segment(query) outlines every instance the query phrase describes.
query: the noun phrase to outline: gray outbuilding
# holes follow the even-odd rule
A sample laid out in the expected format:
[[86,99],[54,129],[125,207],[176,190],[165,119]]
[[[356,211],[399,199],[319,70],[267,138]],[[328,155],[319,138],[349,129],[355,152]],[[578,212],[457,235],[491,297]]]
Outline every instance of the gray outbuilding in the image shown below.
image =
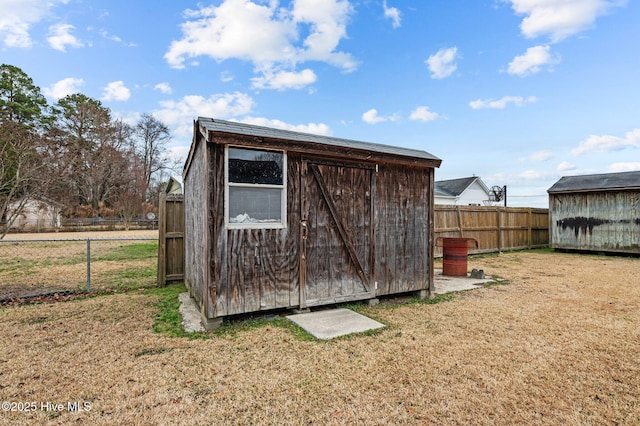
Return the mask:
[[434,203],[434,169],[440,165],[440,159],[424,151],[309,134],[201,117],[194,124],[194,137],[183,175],[185,199],[185,283],[191,295],[197,302],[208,327],[214,327],[224,317],[274,309],[305,308],[408,292],[426,293],[433,291]]
[[640,254],[640,171],[632,172],[571,176],[563,177],[548,189],[549,199],[550,237],[551,247],[558,249],[621,253]]

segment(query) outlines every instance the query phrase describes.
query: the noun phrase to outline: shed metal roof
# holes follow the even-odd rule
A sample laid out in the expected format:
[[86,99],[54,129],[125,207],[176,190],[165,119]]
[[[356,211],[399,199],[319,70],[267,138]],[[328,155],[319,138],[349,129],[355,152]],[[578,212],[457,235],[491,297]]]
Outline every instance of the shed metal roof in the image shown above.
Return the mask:
[[640,171],[633,171],[631,172],[570,176],[563,177],[547,190],[548,194],[557,193],[579,192],[610,191],[636,189],[640,189]]
[[266,127],[242,123],[203,117],[198,117],[198,121],[207,131],[220,132],[286,140],[299,141],[344,148],[348,148],[386,154],[430,160],[441,161],[439,158],[425,151],[379,144],[332,137]]

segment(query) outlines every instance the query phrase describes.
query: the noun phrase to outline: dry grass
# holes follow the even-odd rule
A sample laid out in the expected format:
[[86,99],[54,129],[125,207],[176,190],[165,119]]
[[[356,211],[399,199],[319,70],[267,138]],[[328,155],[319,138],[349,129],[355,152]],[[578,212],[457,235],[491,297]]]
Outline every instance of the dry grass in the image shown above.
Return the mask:
[[0,332],[5,343],[0,346],[0,400],[45,402],[92,401],[90,412],[56,414],[38,409],[31,413],[0,412],[0,423],[103,424],[482,424],[640,424],[640,260],[538,252],[524,252],[472,258],[469,265],[510,280],[508,284],[459,293],[453,300],[438,304],[381,305],[361,311],[389,325],[382,333],[347,337],[326,342],[298,340],[290,330],[271,324],[196,340],[166,337],[152,332],[157,298],[143,292],[105,296],[65,303],[0,308]]

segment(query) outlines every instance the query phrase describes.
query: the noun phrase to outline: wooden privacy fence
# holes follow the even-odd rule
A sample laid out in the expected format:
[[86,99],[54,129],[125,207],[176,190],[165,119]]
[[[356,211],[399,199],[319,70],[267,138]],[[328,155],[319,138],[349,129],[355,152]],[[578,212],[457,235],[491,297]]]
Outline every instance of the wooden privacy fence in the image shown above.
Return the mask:
[[[434,214],[434,237],[455,237],[474,238],[478,243],[478,249],[470,249],[469,253],[482,253],[545,247],[549,246],[549,216],[548,209],[534,208],[519,208],[495,206],[467,206],[435,205]],[[159,214],[158,284],[163,285],[170,281],[184,280],[184,196],[180,194],[161,194]],[[442,257],[442,247],[435,247],[434,257]]]
[[[504,250],[513,250],[545,247],[549,246],[549,218],[548,209],[534,208],[519,208],[495,206],[468,206],[436,205],[434,213],[435,237],[454,237],[475,238],[479,247],[468,252],[473,253],[498,252]],[[435,247],[434,256],[438,257],[442,256],[442,247]]]
[[163,285],[171,281],[180,281],[184,279],[184,198],[183,194],[168,194],[160,193],[159,212],[159,220],[158,271],[158,284]]

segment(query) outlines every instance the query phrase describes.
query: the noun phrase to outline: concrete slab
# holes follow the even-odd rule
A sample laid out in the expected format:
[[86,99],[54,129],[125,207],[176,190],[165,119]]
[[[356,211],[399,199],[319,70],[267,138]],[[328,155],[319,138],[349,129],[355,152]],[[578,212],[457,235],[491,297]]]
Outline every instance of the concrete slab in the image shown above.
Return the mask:
[[345,335],[383,328],[385,325],[348,309],[341,308],[339,309],[331,309],[287,316],[287,318],[298,325],[318,339],[326,340]]
[[451,292],[469,290],[478,288],[484,286],[485,283],[494,282],[496,281],[491,278],[486,278],[482,279],[478,278],[472,278],[469,276],[464,277],[446,276],[442,274],[442,269],[434,269],[434,278],[435,294],[443,294]]
[[182,317],[182,323],[186,332],[203,332],[205,329],[201,321],[202,318],[194,299],[190,297],[189,292],[179,294],[179,298],[180,304],[179,311]]
[[[304,329],[318,339],[329,339],[345,335],[383,328],[385,326],[380,323],[348,309],[329,309],[313,312],[290,315],[286,317]],[[455,277],[442,275],[442,269],[434,269],[434,278],[435,294],[441,294],[474,289],[482,287],[485,283],[497,281],[491,278],[480,279],[468,277]],[[186,332],[202,332],[206,330],[202,323],[202,317],[194,299],[186,292],[179,295],[180,305],[179,309],[182,316],[182,322]]]

